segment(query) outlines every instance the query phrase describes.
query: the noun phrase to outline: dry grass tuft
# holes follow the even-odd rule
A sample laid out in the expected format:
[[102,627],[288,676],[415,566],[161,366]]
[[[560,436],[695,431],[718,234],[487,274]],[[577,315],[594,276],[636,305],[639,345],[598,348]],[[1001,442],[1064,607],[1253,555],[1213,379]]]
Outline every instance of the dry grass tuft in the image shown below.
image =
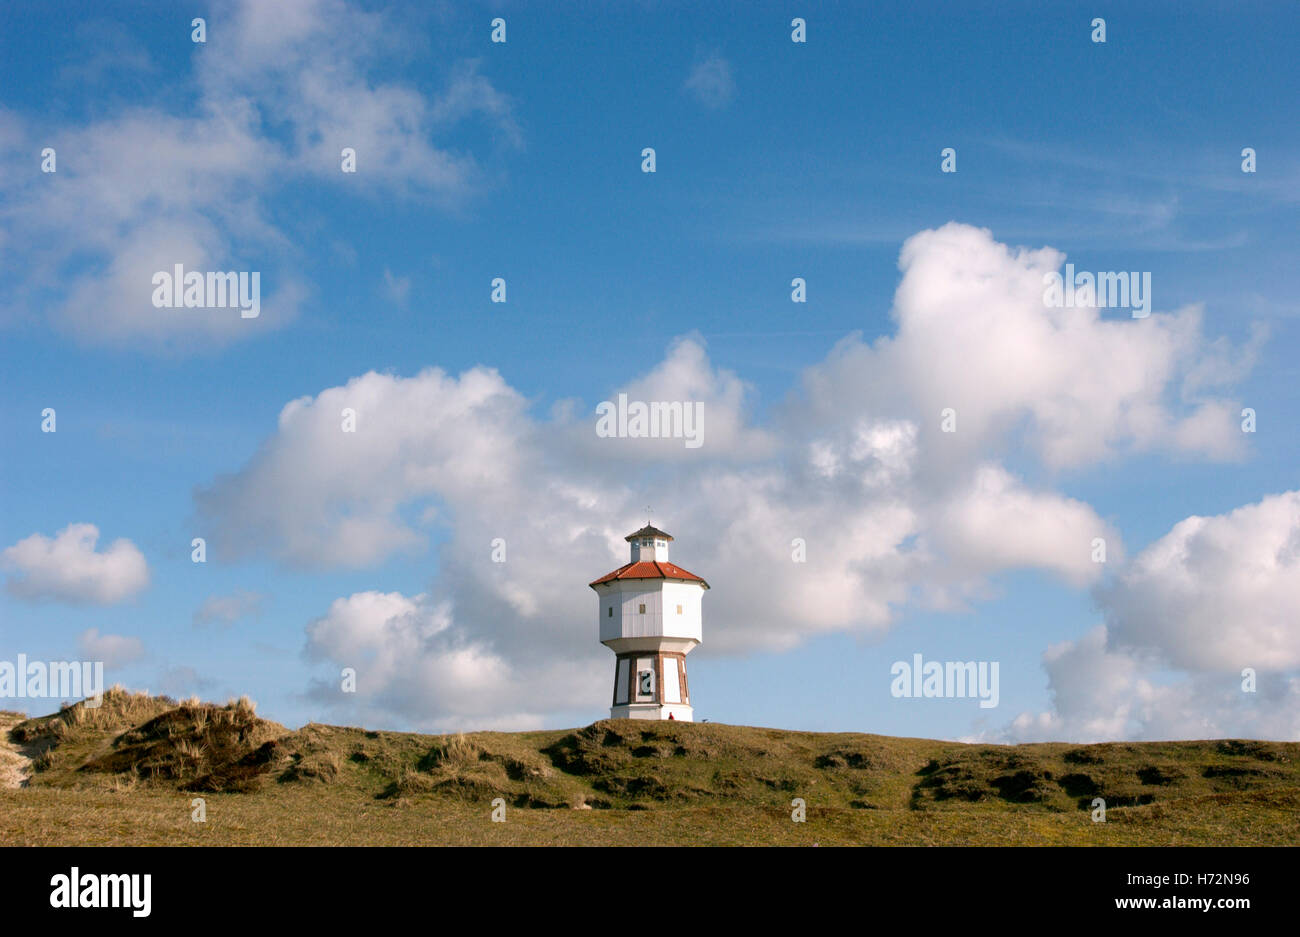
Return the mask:
[[447,773],[463,771],[478,765],[484,753],[483,748],[461,732],[453,736],[447,737],[447,741],[434,750],[434,759],[437,766]]

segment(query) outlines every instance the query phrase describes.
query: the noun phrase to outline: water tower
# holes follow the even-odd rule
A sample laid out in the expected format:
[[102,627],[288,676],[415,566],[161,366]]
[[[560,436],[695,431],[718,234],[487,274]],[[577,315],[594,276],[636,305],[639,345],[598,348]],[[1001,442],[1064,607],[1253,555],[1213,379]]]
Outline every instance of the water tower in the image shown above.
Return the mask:
[[670,535],[649,525],[625,537],[630,546],[630,562],[589,584],[599,598],[600,641],[616,654],[616,663],[611,718],[670,719],[694,721],[684,658],[702,639],[702,598],[709,585],[700,577],[668,561]]

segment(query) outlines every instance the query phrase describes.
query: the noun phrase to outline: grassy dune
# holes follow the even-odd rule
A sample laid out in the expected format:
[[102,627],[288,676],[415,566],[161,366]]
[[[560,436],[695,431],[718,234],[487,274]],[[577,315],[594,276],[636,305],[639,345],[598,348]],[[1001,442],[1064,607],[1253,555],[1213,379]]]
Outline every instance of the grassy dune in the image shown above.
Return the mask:
[[[6,721],[10,754],[31,759],[26,787],[0,790],[0,844],[416,844],[761,844],[784,845],[901,844],[1300,844],[1300,744],[1239,741],[979,746],[848,733],[812,733],[725,725],[605,720],[577,730],[435,736],[313,725],[294,731],[258,718],[247,700],[220,706],[112,691],[98,710],[78,705],[44,718]],[[1091,822],[1093,798],[1107,801],[1106,823]],[[795,797],[806,803],[806,822],[791,821]],[[491,822],[494,799],[505,803],[505,822]],[[192,820],[195,798],[203,798],[206,823]]]

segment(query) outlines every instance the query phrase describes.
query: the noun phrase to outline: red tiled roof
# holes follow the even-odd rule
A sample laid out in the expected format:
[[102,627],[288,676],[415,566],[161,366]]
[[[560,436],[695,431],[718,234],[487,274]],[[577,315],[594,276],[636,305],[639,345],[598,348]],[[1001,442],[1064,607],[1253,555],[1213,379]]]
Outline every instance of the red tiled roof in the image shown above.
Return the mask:
[[706,581],[674,564],[666,562],[642,561],[627,564],[590,583],[591,587],[604,583],[624,579],[664,579],[699,582],[707,589],[709,587]]

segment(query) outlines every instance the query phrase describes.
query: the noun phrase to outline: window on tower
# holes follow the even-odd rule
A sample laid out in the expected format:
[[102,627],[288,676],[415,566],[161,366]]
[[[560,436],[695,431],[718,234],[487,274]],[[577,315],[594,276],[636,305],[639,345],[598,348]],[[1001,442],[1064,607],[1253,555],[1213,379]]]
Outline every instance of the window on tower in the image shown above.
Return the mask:
[[639,614],[646,614],[646,605],[643,603],[639,603]]
[[613,609],[612,605],[610,606],[609,606],[607,611],[608,611],[607,617],[611,617],[612,619],[613,613]]
[[683,614],[683,607],[680,603],[676,607],[676,614],[680,615]]

